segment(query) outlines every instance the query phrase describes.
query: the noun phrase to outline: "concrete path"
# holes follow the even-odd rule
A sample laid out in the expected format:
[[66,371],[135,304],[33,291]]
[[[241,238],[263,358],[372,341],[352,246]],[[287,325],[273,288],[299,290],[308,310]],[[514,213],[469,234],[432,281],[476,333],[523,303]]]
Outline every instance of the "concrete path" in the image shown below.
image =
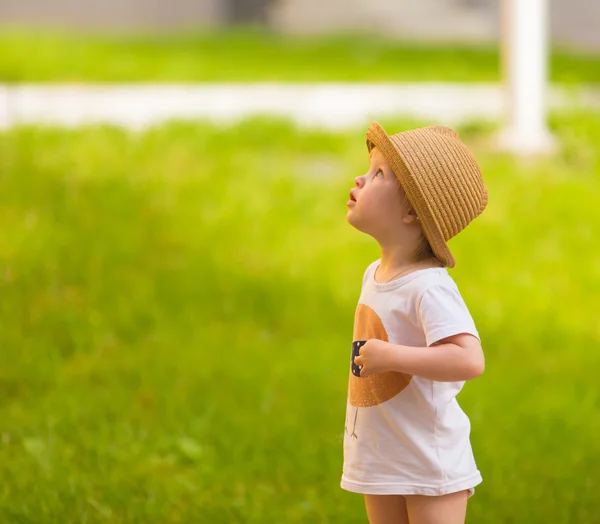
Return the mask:
[[[89,123],[104,122],[138,130],[170,119],[199,120],[228,123],[250,116],[263,114],[288,118],[301,125],[338,129],[350,126],[364,125],[372,120],[396,116],[412,117],[430,123],[454,124],[471,119],[499,120],[503,115],[505,99],[502,87],[496,84],[451,84],[447,83],[383,84],[311,84],[206,84],[172,85],[165,84],[91,85],[40,84],[36,85],[0,85],[0,129],[22,124],[43,123],[70,127]],[[600,108],[600,92],[583,88],[568,91],[554,86],[549,93],[549,103],[551,108],[580,107]]]

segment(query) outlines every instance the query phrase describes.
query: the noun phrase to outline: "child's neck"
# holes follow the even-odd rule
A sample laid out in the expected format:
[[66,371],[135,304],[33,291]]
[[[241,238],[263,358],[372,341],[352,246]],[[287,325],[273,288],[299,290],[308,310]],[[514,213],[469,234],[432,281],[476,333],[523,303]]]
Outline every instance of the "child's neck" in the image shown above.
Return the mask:
[[409,246],[396,244],[389,246],[380,244],[381,258],[380,266],[381,271],[399,271],[408,267],[414,264],[413,256],[415,248]]

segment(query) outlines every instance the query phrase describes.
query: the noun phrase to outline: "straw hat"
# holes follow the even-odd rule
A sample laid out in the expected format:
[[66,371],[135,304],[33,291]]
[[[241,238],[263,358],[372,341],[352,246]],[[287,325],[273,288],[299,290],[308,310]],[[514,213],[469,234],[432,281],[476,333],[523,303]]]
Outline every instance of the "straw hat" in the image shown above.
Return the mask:
[[419,218],[425,236],[431,245],[434,255],[447,267],[455,267],[455,261],[446,242],[456,235],[484,210],[487,204],[488,196],[479,167],[473,155],[460,139],[457,132],[445,126],[431,126],[412,130],[389,136],[378,123],[374,122],[367,131],[367,146],[370,152],[375,146],[379,149],[397,176]]

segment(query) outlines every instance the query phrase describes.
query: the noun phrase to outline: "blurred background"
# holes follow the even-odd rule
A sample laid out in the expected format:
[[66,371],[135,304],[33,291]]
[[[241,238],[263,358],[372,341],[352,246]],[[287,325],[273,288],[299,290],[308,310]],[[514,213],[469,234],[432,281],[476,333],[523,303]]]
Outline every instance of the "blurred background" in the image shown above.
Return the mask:
[[[168,4],[157,1],[129,0],[125,1],[109,0],[102,2],[77,2],[73,0],[59,0],[50,4],[41,0],[4,0],[0,6],[0,15],[5,23],[103,31],[110,30],[133,31],[167,31],[227,28],[241,24],[267,28],[283,34],[330,34],[337,31],[370,31],[394,38],[447,41],[452,40],[494,43],[499,35],[500,2],[496,0],[423,0],[419,2],[378,0],[369,3],[359,0],[320,2],[313,0],[176,0]],[[550,28],[554,42],[582,49],[600,50],[600,37],[597,30],[600,8],[594,0],[550,0]]]
[[[365,267],[379,256],[377,244],[345,223],[346,199],[355,177],[367,170],[366,125],[378,119],[390,133],[432,123],[453,124],[478,158],[490,196],[488,209],[450,244],[458,263],[452,273],[479,327],[487,360],[485,375],[465,386],[458,400],[471,419],[473,448],[484,480],[469,503],[468,522],[600,524],[600,387],[596,376],[600,365],[600,253],[596,245],[600,215],[600,7],[592,0],[532,0],[540,9],[522,19],[527,37],[514,47],[515,0],[374,1],[177,0],[172,2],[0,0],[0,290],[0,521],[8,523],[365,523],[364,500],[339,488],[353,318]],[[544,137],[525,150],[497,138],[523,124],[517,143],[536,133]],[[512,63],[541,65],[530,81],[517,82]],[[522,116],[528,103],[540,111]]]

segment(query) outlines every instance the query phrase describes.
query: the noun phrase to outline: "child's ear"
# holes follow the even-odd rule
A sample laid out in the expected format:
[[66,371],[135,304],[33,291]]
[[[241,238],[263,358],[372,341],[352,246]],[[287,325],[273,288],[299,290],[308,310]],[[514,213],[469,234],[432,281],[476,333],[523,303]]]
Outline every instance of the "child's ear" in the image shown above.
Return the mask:
[[418,218],[415,210],[411,207],[408,211],[403,218],[403,222],[408,225],[412,225],[418,223]]

